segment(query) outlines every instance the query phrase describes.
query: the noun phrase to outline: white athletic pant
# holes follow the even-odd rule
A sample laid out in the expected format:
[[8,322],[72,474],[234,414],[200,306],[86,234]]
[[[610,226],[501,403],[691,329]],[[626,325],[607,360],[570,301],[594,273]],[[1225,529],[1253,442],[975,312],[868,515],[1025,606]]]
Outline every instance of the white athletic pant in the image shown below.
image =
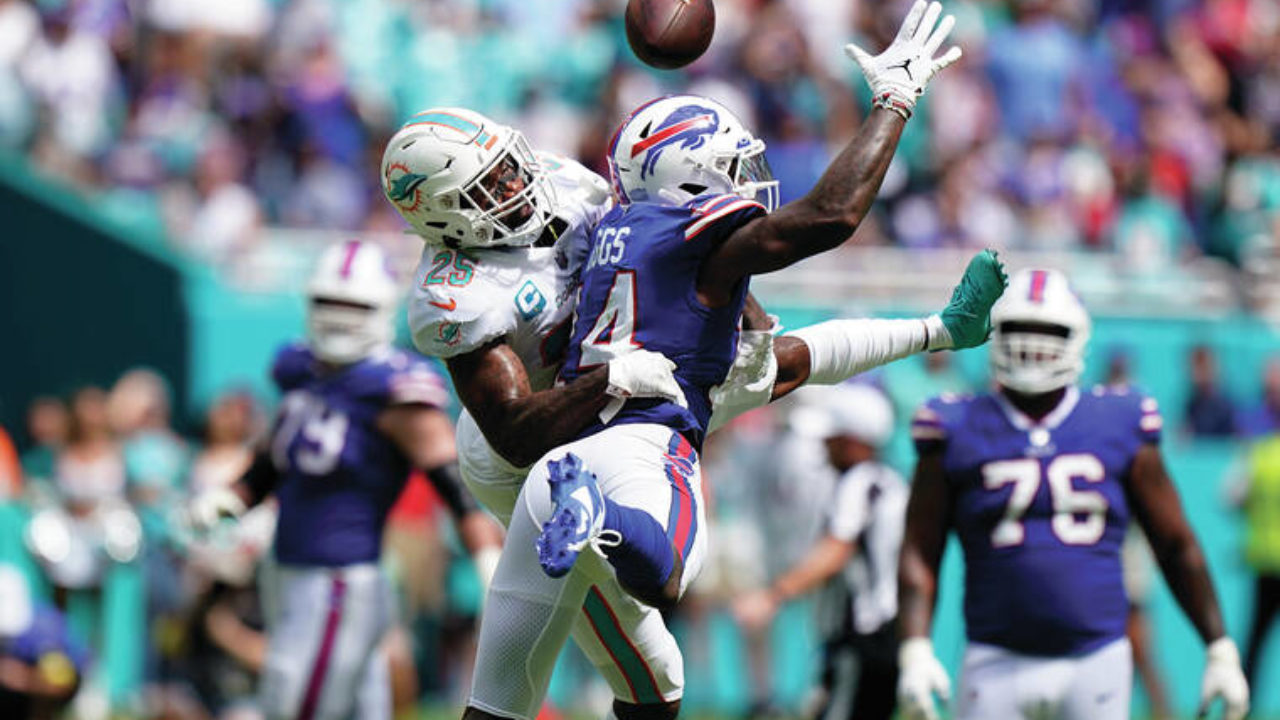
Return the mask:
[[1022,655],[1003,648],[970,642],[965,652],[958,697],[957,720],[1021,719],[1026,720],[1128,720],[1132,682],[1132,653],[1128,639],[1121,638],[1082,656],[1051,658]]
[[334,568],[278,565],[266,577],[268,653],[259,691],[264,714],[269,720],[388,720],[391,716],[389,674],[385,658],[377,649],[391,622],[391,600],[388,587],[377,564],[365,564]]
[[[683,666],[679,648],[656,610],[635,600],[621,589],[610,565],[589,549],[582,552],[573,570],[563,578],[550,578],[540,569],[534,545],[542,524],[551,515],[547,463],[574,452],[597,477],[604,494],[620,504],[645,510],[660,523],[684,556],[681,593],[698,574],[706,551],[705,514],[697,454],[680,435],[661,425],[619,425],[552,451],[532,467],[513,507],[506,543],[487,597],[482,622],[470,704],[498,716],[531,720],[539,712],[556,658],[570,634],[605,677],[619,700],[631,703],[656,703],[680,698],[683,690]],[[477,497],[494,497],[498,493],[486,492]]]

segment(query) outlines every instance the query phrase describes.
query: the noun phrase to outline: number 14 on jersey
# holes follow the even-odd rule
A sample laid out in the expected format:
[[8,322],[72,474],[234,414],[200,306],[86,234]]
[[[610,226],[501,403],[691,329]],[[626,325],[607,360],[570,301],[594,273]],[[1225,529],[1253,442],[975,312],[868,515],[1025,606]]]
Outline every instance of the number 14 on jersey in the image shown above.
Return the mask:
[[586,367],[600,365],[643,346],[634,339],[635,324],[637,312],[636,277],[634,270],[619,270],[615,274],[605,305],[581,344],[581,366]]

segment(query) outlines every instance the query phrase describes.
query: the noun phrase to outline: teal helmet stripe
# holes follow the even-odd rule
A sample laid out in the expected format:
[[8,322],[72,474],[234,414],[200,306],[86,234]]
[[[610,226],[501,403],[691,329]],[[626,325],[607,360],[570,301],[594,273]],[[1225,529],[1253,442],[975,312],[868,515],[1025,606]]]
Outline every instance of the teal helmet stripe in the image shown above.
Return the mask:
[[468,138],[475,137],[475,142],[482,146],[489,142],[490,135],[482,131],[482,127],[465,118],[448,113],[440,112],[426,112],[415,116],[402,127],[406,128],[417,125],[430,124],[451,128],[465,134]]

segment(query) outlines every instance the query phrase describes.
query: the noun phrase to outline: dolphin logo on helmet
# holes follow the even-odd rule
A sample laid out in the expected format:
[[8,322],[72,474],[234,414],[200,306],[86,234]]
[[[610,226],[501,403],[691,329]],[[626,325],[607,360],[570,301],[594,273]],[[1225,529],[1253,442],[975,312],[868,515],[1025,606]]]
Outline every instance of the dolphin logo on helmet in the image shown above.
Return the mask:
[[433,108],[414,115],[388,142],[382,161],[383,191],[387,198],[418,235],[427,241],[452,247],[481,247],[529,245],[536,241],[551,220],[557,206],[554,187],[521,132],[464,108]]

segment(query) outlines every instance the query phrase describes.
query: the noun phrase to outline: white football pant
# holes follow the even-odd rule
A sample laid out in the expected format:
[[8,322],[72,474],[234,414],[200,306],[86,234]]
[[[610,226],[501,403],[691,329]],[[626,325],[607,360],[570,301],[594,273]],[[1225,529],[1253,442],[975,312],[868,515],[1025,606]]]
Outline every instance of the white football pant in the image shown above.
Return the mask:
[[1069,657],[1042,657],[1023,655],[995,646],[970,642],[965,652],[958,696],[957,720],[1021,719],[1026,720],[1128,720],[1132,682],[1132,653],[1128,639],[1121,638],[1085,655]]
[[264,715],[271,720],[389,720],[391,713],[389,674],[385,656],[377,650],[393,616],[389,588],[376,563],[333,568],[278,565],[263,578],[268,585],[263,595],[267,610],[268,653],[259,692]]
[[[683,554],[682,593],[697,575],[706,552],[705,513],[697,454],[681,436],[662,425],[619,425],[552,451],[532,467],[518,496],[504,514],[509,520],[507,540],[485,602],[470,705],[498,716],[531,720],[539,713],[557,656],[570,635],[607,680],[616,698],[626,703],[649,704],[679,699],[683,691],[683,665],[679,648],[657,610],[634,599],[621,588],[609,563],[586,548],[569,574],[559,579],[548,577],[539,566],[534,544],[543,523],[551,514],[547,462],[574,452],[597,477],[602,492],[616,503],[644,510],[657,520]],[[505,496],[496,476],[480,477],[470,471],[483,466],[470,457],[478,430],[465,416],[459,423],[459,448],[464,478],[483,502]]]

